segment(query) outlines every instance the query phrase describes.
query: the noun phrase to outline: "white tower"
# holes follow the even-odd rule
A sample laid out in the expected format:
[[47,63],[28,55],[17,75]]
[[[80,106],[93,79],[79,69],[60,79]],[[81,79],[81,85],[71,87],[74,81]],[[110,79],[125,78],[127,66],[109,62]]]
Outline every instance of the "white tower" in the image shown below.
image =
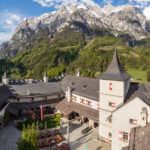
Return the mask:
[[49,79],[46,72],[45,71],[43,79],[45,83],[48,82]]
[[3,77],[2,78],[2,82],[7,85],[9,84],[9,77],[8,79],[7,74],[5,70]]
[[111,142],[112,132],[112,122],[113,120],[111,119],[112,113],[117,107],[118,106],[124,102],[126,95],[130,86],[130,78],[131,76],[125,72],[120,63],[118,57],[117,52],[115,49],[114,55],[112,61],[106,71],[101,77],[100,75],[100,87],[99,100],[100,104],[99,119],[99,138],[102,140],[109,142]]

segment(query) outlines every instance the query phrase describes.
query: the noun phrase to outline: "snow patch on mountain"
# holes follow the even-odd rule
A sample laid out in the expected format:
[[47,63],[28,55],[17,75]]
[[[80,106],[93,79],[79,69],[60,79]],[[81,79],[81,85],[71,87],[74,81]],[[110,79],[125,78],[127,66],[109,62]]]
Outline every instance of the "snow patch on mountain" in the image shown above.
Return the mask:
[[137,7],[131,5],[127,5],[115,7],[111,5],[104,6],[103,8],[97,5],[95,5],[73,4],[75,5],[69,6],[71,7],[62,6],[58,11],[49,13],[46,13],[38,17],[34,17],[27,19],[23,20],[19,25],[15,31],[10,41],[4,46],[0,47],[0,51],[5,51],[8,47],[11,52],[11,56],[15,55],[24,45],[25,44],[31,40],[32,36],[33,36],[39,31],[45,28],[48,28],[49,32],[50,35],[54,35],[58,32],[62,31],[64,27],[68,26],[75,30],[76,31],[85,32],[84,26],[89,29],[89,30],[94,28],[92,27],[97,27],[107,29],[115,36],[119,36],[121,33],[126,34],[133,38],[134,39],[139,40],[150,34],[150,23],[142,13]]

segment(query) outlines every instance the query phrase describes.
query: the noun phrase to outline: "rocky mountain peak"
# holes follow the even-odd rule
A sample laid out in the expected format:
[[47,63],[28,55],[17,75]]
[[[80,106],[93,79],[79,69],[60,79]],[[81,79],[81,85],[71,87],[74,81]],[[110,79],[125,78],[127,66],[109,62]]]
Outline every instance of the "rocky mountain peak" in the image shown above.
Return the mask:
[[88,30],[88,35],[90,32],[90,30],[94,30],[95,26],[101,28],[108,30],[115,36],[120,36],[118,35],[124,34],[129,35],[132,39],[139,40],[150,34],[150,21],[147,20],[143,15],[139,8],[136,7],[128,4],[127,5],[119,6],[116,7],[111,5],[107,5],[102,8],[98,5],[87,5],[79,3],[80,4],[75,4],[69,7],[63,6],[62,7],[57,10],[59,11],[44,14],[38,17],[34,17],[27,19],[23,20],[16,29],[11,39],[7,44],[2,44],[6,46],[1,46],[0,48],[0,52],[5,55],[9,56],[13,56],[25,46],[32,38],[35,34],[45,28],[49,29],[50,36],[52,36],[61,31],[66,27],[68,26],[75,30],[76,31],[84,32]]

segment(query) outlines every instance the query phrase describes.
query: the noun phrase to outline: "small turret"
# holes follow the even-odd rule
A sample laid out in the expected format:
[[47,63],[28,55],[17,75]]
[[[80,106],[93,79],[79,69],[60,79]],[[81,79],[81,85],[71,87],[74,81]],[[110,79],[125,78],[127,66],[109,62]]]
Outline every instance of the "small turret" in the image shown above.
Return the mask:
[[45,83],[48,82],[49,79],[46,72],[45,71],[43,79]]
[[80,69],[78,69],[76,75],[78,77],[82,75]]
[[9,85],[9,78],[7,76],[7,72],[5,70],[3,77],[2,78],[2,82],[7,85],[8,83]]
[[141,113],[141,126],[144,127],[147,125],[147,119],[148,115],[146,107],[143,107]]

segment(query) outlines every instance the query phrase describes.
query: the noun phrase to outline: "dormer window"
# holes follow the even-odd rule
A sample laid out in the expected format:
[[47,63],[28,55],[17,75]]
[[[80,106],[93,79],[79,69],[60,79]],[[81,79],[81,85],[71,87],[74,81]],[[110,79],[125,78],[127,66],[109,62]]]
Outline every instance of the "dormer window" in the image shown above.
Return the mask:
[[28,97],[28,102],[32,102],[33,100],[33,98],[31,96],[29,99]]
[[47,100],[47,96],[43,96],[43,100]]
[[15,102],[19,102],[19,98],[15,98],[14,101]]

